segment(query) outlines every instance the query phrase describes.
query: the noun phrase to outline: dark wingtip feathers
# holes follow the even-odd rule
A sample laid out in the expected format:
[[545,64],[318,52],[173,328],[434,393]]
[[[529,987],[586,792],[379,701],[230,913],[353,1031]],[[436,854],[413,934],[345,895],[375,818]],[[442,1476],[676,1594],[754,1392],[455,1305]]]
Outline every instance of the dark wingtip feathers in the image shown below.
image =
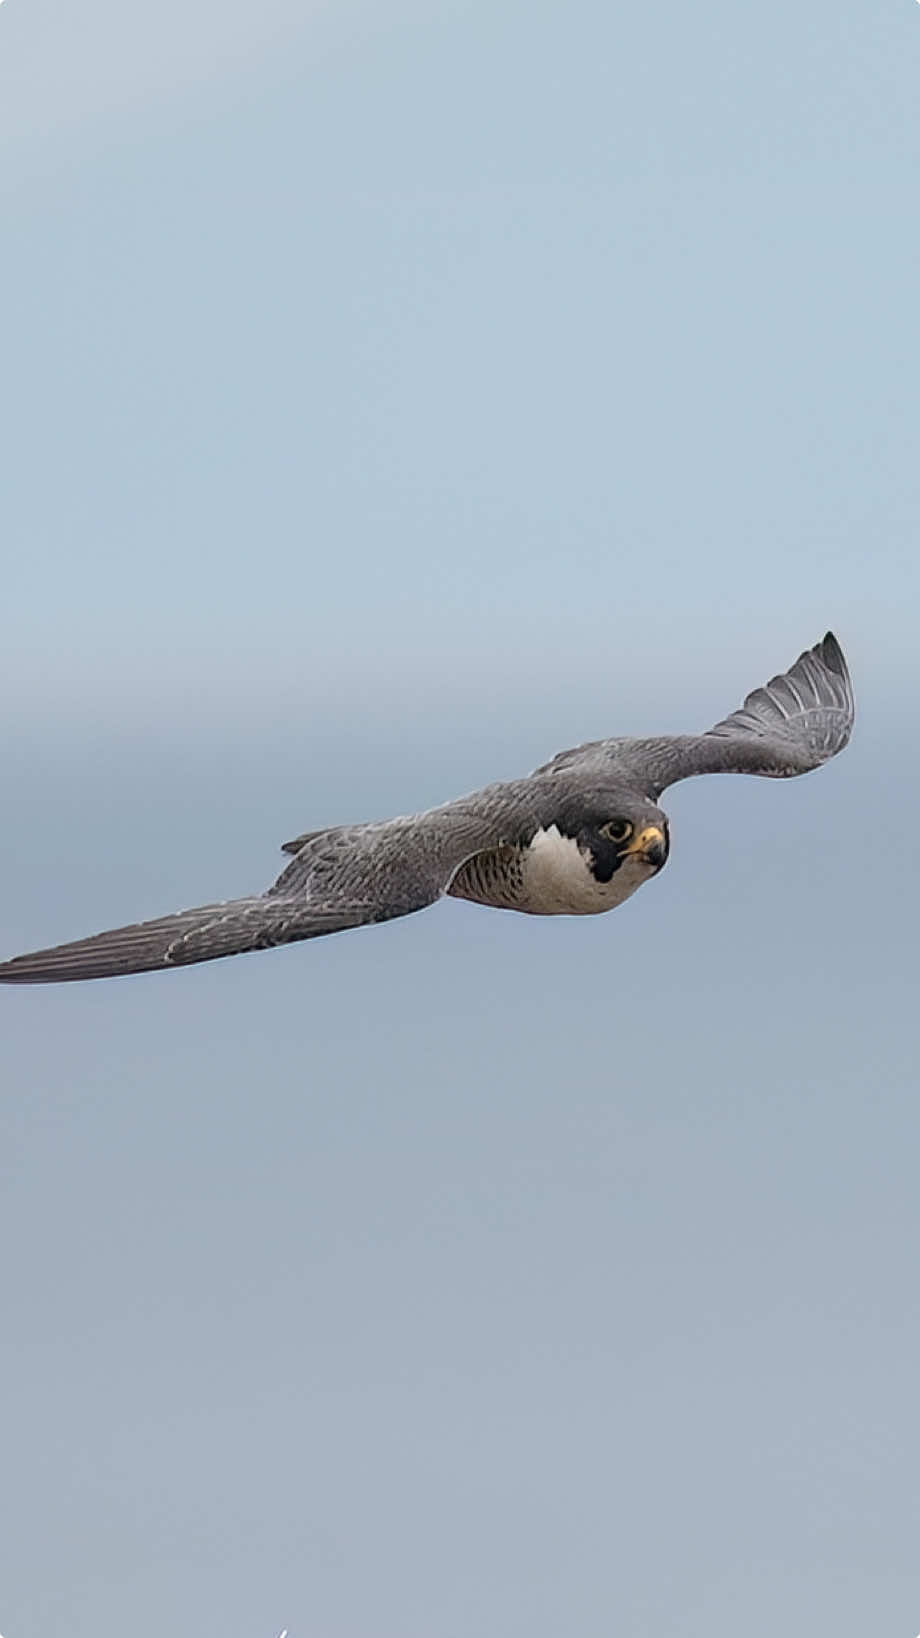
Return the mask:
[[839,640],[832,630],[828,630],[820,641],[811,652],[818,656],[827,668],[849,682],[849,673],[846,660]]

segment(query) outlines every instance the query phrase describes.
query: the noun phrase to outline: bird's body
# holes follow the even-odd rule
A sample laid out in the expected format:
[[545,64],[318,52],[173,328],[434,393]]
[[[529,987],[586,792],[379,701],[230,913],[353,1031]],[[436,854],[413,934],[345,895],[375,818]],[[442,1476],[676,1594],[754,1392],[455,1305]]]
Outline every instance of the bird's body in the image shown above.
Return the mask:
[[846,664],[836,639],[830,634],[781,675],[746,697],[742,707],[702,735],[597,741],[562,752],[527,778],[499,783],[424,813],[383,821],[308,832],[283,846],[293,859],[267,892],[127,926],[0,964],[0,981],[30,983],[77,980],[170,968],[307,939],[412,913],[447,895],[536,915],[599,914],[620,904],[663,867],[669,851],[668,820],[657,804],[663,788],[700,773],[743,772],[784,779],[816,768],[846,745],[853,721],[853,698]]
[[574,836],[564,834],[555,823],[537,829],[527,845],[488,850],[473,856],[458,870],[447,891],[452,896],[465,898],[484,905],[540,915],[582,915],[603,913],[618,906],[661,867],[635,855],[600,880],[591,857]]

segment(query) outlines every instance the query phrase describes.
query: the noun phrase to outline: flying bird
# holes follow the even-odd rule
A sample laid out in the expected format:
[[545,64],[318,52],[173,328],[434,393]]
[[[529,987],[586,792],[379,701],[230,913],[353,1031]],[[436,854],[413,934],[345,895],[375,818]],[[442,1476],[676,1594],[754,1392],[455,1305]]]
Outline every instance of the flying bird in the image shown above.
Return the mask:
[[494,784],[423,813],[308,832],[282,846],[293,859],[264,894],[194,908],[15,958],[0,965],[0,981],[14,983],[74,981],[168,969],[304,940],[413,913],[448,895],[534,915],[595,914],[615,908],[664,867],[669,852],[669,821],[657,804],[663,790],[680,780],[706,773],[743,773],[783,779],[813,770],[842,750],[850,736],[854,710],[851,684],[843,652],[830,632],[781,675],[749,694],[741,707],[701,735],[605,739],[563,751],[526,778]]

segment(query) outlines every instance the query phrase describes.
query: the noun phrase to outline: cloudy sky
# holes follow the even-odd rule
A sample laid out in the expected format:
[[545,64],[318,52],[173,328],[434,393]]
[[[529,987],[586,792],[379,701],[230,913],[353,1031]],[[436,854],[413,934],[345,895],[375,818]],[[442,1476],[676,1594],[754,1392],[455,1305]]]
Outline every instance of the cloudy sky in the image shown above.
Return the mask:
[[644,7],[591,0],[322,0],[168,4],[148,13],[110,1],[10,0],[0,8],[0,233],[3,273],[3,954],[268,884],[298,829],[415,809],[536,764],[561,746],[598,734],[703,728],[833,625],[850,656],[861,714],[851,750],[811,780],[692,782],[669,793],[675,845],[666,873],[610,918],[539,922],[451,902],[393,926],[164,976],[0,995],[0,1465],[7,1504],[0,1542],[0,1630],[6,1638],[117,1638],[219,1632],[222,1638],[684,1638],[849,1638],[920,1631],[916,958],[917,727],[920,9],[906,0]]

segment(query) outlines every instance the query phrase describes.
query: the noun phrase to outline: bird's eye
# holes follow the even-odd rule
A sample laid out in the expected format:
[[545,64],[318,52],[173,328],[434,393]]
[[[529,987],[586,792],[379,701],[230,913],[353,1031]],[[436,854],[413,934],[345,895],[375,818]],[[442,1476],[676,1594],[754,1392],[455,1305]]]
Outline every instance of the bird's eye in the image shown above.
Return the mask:
[[621,844],[628,840],[634,829],[633,825],[630,821],[623,819],[613,819],[600,826],[599,833],[616,844]]

